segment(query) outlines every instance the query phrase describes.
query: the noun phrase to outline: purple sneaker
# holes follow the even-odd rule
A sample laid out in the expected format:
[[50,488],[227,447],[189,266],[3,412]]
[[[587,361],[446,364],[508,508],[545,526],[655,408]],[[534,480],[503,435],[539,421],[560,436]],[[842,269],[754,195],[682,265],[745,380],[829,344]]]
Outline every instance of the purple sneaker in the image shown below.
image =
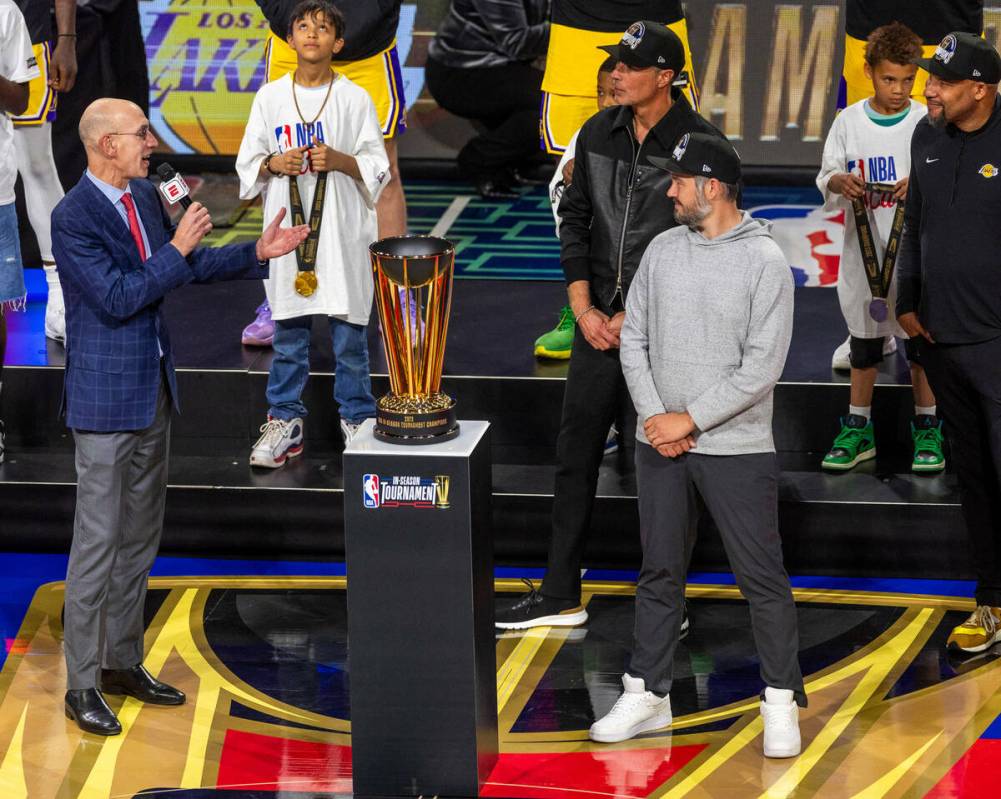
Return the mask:
[[243,330],[241,341],[243,345],[252,346],[268,347],[272,346],[274,334],[274,324],[272,320],[270,305],[266,299],[256,310],[256,319]]

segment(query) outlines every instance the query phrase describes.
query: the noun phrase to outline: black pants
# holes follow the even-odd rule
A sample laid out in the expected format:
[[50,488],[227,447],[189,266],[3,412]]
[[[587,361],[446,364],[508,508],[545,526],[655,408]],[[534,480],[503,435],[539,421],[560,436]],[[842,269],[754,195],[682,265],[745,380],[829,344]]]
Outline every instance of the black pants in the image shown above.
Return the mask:
[[487,130],[468,141],[459,153],[457,160],[460,171],[469,180],[502,178],[505,169],[518,167],[539,154],[540,148],[539,124],[542,72],[525,63],[512,63],[504,66],[476,69],[462,69],[447,67],[428,57],[426,65],[426,78],[429,90],[439,106],[458,116],[481,123]]
[[737,584],[749,604],[753,635],[758,652],[761,677],[766,686],[792,690],[799,705],[807,706],[798,656],[797,615],[788,577],[784,567],[778,527],[778,471],[775,453],[717,456],[689,453],[673,459],[661,456],[649,445],[637,443],[636,456],[643,562],[637,583],[633,652],[628,670],[630,676],[643,678],[647,689],[664,695],[671,691],[674,655],[679,638],[687,570],[691,551],[691,515],[698,511],[691,498],[696,488],[717,525]]
[[963,514],[968,530],[972,561],[977,575],[976,601],[978,605],[1001,606],[1001,461],[1001,369],[1001,337],[987,342],[964,345],[922,345],[923,361],[945,425],[960,486]]
[[617,349],[600,351],[591,347],[578,329],[575,335],[566,384],[557,449],[557,467],[547,572],[541,589],[543,594],[554,598],[579,600],[581,593],[580,569],[590,523],[600,466],[604,453],[604,445],[610,425],[616,420],[620,407],[629,400]]
[[67,191],[78,182],[87,164],[86,153],[77,133],[79,118],[90,103],[101,97],[113,97],[134,101],[147,115],[149,106],[149,82],[144,41],[142,35],[138,5],[134,0],[101,0],[77,8],[77,49],[78,71],[76,83],[72,91],[59,97],[56,121],[53,126],[53,152],[61,182]]

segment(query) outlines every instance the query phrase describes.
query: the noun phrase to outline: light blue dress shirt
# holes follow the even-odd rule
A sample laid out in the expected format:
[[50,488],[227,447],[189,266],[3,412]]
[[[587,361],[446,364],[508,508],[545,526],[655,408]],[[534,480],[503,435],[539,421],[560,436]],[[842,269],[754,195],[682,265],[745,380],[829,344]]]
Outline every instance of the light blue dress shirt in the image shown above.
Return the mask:
[[[91,181],[112,204],[128,229],[128,217],[126,207],[121,201],[122,196],[127,193],[131,194],[130,188],[120,189],[97,178],[88,169],[85,174]],[[136,214],[147,256],[152,255],[146,231],[138,208],[133,199],[133,203],[136,207]]]

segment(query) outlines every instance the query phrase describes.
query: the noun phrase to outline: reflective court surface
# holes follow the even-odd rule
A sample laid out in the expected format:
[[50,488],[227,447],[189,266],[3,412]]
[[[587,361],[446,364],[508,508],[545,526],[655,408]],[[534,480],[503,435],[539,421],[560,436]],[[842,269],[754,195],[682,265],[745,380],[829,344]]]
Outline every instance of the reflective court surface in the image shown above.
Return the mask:
[[[634,585],[625,573],[587,573],[584,588],[590,620],[584,628],[506,633],[496,639],[501,756],[482,794],[494,797],[996,797],[1001,770],[1001,667],[994,652],[960,662],[943,649],[947,634],[972,608],[969,583],[794,578],[800,625],[800,653],[810,704],[802,713],[803,754],[792,760],[763,759],[757,697],[761,688],[746,606],[728,575],[694,575],[688,590],[691,632],[678,649],[672,698],[674,727],[617,745],[591,744],[586,728],[615,702],[631,644]],[[83,734],[63,716],[64,671],[60,621],[63,558],[5,554],[2,572],[12,575],[0,612],[7,653],[0,679],[0,797],[170,797],[174,799],[281,799],[351,795],[350,685],[343,565],[159,559],[147,606],[146,665],[153,674],[187,692],[188,704],[170,710],[109,696],[125,727],[123,735],[105,739]],[[501,601],[524,587],[513,570],[499,570],[495,588]],[[412,735],[421,736],[421,719],[413,719]]]

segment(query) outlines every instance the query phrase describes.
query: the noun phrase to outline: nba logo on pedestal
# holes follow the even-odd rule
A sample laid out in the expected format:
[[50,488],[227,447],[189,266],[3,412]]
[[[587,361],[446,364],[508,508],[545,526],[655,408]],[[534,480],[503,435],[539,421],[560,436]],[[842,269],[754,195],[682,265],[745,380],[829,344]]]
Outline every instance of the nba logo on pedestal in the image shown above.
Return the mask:
[[374,509],[379,508],[380,504],[380,489],[379,476],[375,474],[365,474],[363,477],[363,501],[364,507]]

